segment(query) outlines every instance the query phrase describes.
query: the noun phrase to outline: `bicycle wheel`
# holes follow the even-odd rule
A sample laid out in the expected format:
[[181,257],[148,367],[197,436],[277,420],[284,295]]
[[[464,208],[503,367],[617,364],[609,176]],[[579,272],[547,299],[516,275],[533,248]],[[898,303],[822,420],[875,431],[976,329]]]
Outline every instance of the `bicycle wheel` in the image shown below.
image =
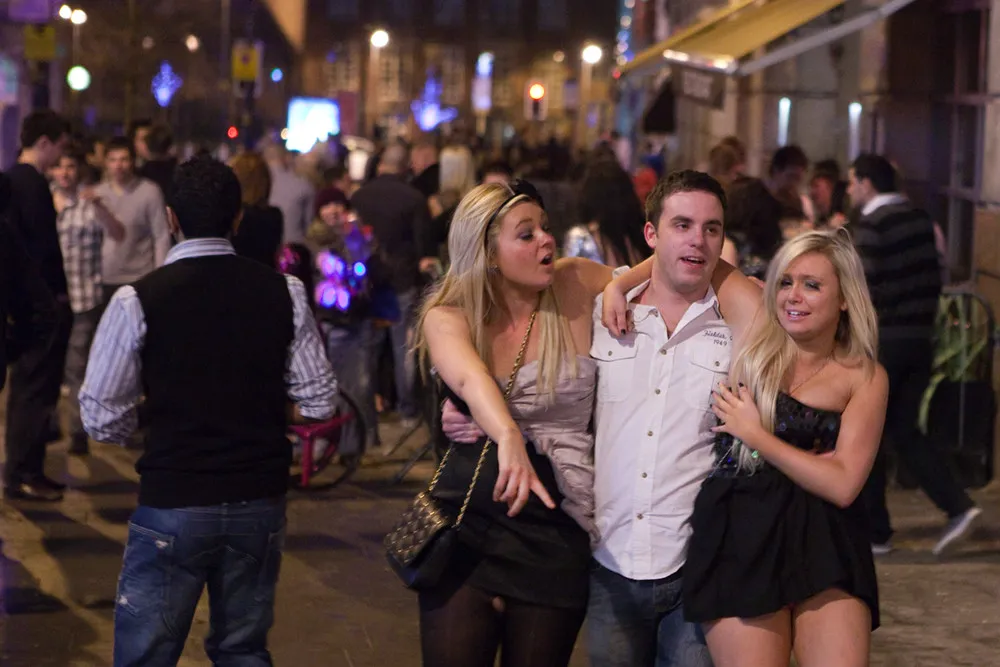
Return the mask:
[[[293,464],[292,484],[299,488],[312,487],[311,480],[331,466],[340,469],[336,479],[318,488],[328,488],[344,481],[352,475],[360,465],[364,450],[367,432],[367,427],[355,400],[342,390],[334,400],[334,415],[318,429],[312,441],[312,462],[308,471],[303,468],[301,451]],[[300,450],[305,443],[299,443]]]

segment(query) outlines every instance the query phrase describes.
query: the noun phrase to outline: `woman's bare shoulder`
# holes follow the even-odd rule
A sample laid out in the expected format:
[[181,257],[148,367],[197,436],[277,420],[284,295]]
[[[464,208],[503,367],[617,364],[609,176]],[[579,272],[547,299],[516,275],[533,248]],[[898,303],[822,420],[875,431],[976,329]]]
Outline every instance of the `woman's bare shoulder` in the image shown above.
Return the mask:
[[428,310],[425,316],[423,325],[425,331],[429,328],[439,328],[444,327],[453,330],[457,327],[468,331],[468,323],[463,311],[460,308],[452,306],[434,306]]
[[877,390],[882,385],[888,386],[887,374],[883,366],[876,361],[863,357],[846,357],[837,359],[836,362],[846,380],[851,397],[863,391]]

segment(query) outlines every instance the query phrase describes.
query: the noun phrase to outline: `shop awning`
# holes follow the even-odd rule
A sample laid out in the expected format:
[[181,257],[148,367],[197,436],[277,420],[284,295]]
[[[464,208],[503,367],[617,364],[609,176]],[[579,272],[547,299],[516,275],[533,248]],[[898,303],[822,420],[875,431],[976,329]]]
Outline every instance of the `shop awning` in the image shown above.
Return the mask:
[[857,31],[897,11],[915,0],[892,0],[825,30],[792,42],[753,60],[742,60],[764,46],[843,4],[845,0],[772,0],[762,5],[756,4],[755,0],[743,0],[716,13],[643,52],[621,68],[622,77],[665,64],[674,64],[728,74],[747,75]]

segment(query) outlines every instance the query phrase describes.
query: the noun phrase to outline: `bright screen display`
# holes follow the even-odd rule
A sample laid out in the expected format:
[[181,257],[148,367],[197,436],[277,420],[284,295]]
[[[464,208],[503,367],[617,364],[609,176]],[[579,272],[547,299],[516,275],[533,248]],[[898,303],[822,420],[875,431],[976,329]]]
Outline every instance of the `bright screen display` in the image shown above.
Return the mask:
[[340,110],[337,102],[324,98],[312,98],[298,97],[292,99],[289,104],[287,125],[288,135],[285,146],[290,150],[304,153],[309,151],[318,141],[325,141],[331,133],[335,135],[340,133]]

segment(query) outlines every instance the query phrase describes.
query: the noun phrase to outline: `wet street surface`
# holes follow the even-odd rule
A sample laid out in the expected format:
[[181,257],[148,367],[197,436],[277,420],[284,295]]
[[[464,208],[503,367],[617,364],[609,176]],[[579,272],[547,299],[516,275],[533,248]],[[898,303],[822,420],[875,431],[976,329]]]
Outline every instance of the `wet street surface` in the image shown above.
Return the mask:
[[[276,665],[348,667],[419,666],[419,636],[415,596],[401,586],[385,564],[381,539],[407,502],[431,477],[431,462],[420,463],[400,485],[391,483],[404,460],[424,441],[419,431],[392,456],[372,455],[351,479],[331,489],[328,483],[336,475],[329,471],[317,478],[318,489],[292,492],[289,497],[287,541],[278,593],[276,623],[269,639]],[[4,667],[103,667],[111,665],[114,594],[129,518],[136,499],[135,452],[97,444],[87,458],[67,457],[65,443],[52,445],[48,474],[71,485],[61,503],[5,502],[0,509],[0,538],[3,542],[0,630],[0,664]],[[983,667],[1000,664],[1000,492],[996,486],[973,493],[985,511],[972,540],[941,560],[929,553],[945,520],[918,491],[893,491],[889,501],[897,532],[895,552],[878,560],[883,626],[874,634],[873,665],[907,667],[956,666]],[[207,598],[201,599],[181,666],[209,665],[201,645],[208,628]],[[587,665],[582,641],[573,660],[574,667]],[[383,426],[384,441],[391,442],[399,427]]]

